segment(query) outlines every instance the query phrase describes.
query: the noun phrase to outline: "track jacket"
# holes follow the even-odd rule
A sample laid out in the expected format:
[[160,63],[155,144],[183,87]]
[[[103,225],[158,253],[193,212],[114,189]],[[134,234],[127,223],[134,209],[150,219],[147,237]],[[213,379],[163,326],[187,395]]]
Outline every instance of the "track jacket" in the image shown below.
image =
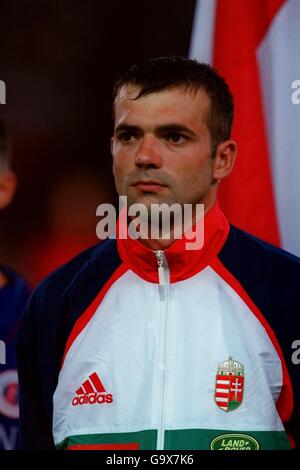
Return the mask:
[[205,215],[205,239],[203,248],[195,251],[185,249],[185,239],[179,240],[163,252],[154,252],[132,239],[107,240],[86,251],[52,274],[36,289],[27,308],[18,345],[19,374],[21,390],[20,404],[23,448],[96,449],[203,449],[226,450],[288,449],[300,443],[300,362],[294,346],[300,338],[300,260],[230,225],[217,204]]

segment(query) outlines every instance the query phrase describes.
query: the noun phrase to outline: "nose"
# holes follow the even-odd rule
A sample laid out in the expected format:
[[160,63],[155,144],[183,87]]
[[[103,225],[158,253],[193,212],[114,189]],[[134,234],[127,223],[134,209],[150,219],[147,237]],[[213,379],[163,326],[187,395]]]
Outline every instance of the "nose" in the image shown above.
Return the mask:
[[138,152],[136,156],[135,163],[139,168],[160,168],[162,165],[162,158],[159,146],[154,137],[148,137],[144,136],[142,140],[138,149]]

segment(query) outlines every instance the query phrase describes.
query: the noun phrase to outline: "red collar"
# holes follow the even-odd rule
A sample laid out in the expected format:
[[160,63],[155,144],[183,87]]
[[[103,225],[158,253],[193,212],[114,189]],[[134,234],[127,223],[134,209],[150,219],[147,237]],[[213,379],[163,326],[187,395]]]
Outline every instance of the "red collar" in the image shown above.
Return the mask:
[[[180,281],[189,278],[204,269],[219,252],[224,244],[229,232],[229,224],[225,216],[219,207],[218,202],[210,209],[204,217],[204,244],[202,248],[197,250],[187,250],[184,245],[189,241],[184,238],[177,240],[168,248],[164,251],[170,270],[170,279],[171,283]],[[152,250],[144,246],[138,241],[129,237],[125,239],[118,238],[117,242],[119,254],[123,262],[140,277],[149,282],[158,283],[158,279],[157,262],[156,257]]]

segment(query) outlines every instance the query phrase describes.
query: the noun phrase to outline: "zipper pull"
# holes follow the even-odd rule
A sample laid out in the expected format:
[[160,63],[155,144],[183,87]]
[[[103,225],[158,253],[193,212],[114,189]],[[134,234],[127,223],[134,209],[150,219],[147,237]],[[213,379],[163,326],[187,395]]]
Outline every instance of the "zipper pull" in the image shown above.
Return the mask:
[[164,269],[163,265],[164,261],[164,252],[160,250],[154,252],[157,259],[158,271],[159,285],[161,285],[161,286],[165,284],[164,273]]

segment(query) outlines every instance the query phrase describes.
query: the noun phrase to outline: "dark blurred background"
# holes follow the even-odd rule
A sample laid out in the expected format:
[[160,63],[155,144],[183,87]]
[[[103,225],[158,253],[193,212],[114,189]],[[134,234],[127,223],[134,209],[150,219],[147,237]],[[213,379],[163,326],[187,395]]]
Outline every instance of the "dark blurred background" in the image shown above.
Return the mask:
[[6,105],[0,105],[0,117],[6,121],[13,136],[14,148],[14,167],[19,179],[18,191],[12,205],[0,213],[0,262],[9,264],[20,272],[34,285],[51,270],[85,248],[96,242],[96,208],[102,201],[117,203],[111,172],[110,139],[112,131],[111,108],[112,79],[116,72],[143,58],[169,54],[188,55],[195,4],[194,0],[111,1],[81,0],[48,0],[6,1],[0,0],[0,79],[6,82]]

